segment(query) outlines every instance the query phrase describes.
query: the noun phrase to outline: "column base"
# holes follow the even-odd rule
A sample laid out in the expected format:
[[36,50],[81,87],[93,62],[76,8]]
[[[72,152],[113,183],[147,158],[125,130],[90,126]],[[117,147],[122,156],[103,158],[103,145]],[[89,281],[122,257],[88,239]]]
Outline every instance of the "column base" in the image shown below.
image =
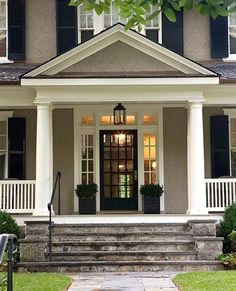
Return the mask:
[[[32,215],[35,216],[45,216],[49,217],[49,213],[48,209],[35,209]],[[54,211],[52,209],[52,215],[55,215]]]
[[188,215],[207,215],[209,214],[207,210],[208,209],[202,208],[204,209],[199,209],[191,208],[193,209],[188,209],[186,213]]

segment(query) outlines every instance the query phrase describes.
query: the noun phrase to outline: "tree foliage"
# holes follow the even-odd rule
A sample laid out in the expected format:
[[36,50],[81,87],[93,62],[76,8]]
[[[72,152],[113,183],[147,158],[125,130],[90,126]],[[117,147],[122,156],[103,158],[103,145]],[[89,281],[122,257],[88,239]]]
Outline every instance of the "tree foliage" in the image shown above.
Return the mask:
[[[220,16],[227,16],[229,13],[236,12],[236,0],[70,0],[70,5],[75,6],[82,5],[85,11],[90,11],[94,10],[99,16],[104,12],[109,13],[112,2],[117,12],[120,17],[127,20],[126,29],[133,28],[137,28],[141,31],[142,26],[152,19],[158,16],[162,12],[170,21],[175,22],[176,20],[176,14],[181,10],[188,11],[193,9],[202,15],[210,15],[214,19]],[[150,15],[151,7],[152,6],[152,12]]]

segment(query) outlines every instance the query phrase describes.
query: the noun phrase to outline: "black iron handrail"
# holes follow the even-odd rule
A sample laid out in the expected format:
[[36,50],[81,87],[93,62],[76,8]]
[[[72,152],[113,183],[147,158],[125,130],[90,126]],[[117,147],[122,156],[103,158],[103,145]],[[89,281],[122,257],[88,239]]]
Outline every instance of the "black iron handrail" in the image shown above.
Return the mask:
[[53,189],[51,199],[47,206],[48,206],[49,216],[49,227],[48,225],[49,231],[49,246],[48,244],[49,252],[49,261],[51,261],[52,245],[52,207],[56,191],[58,185],[58,215],[60,215],[60,186],[61,172],[58,171],[57,174]]

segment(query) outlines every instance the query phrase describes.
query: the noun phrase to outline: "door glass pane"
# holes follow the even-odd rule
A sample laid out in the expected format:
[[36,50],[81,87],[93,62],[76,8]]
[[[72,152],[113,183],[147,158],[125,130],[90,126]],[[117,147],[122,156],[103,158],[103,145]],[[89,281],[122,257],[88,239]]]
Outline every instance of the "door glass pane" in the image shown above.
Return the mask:
[[119,147],[119,158],[121,159],[125,159],[126,154],[126,150],[125,147]]
[[113,160],[112,163],[112,172],[118,172],[118,161],[117,160]]
[[133,159],[134,157],[133,147],[127,147],[127,159]]
[[110,183],[110,173],[104,173],[104,183],[105,185],[109,185]]
[[133,165],[133,160],[128,160],[127,163],[127,171],[131,172],[132,171],[134,170]]
[[114,174],[113,172],[112,177],[112,185],[118,185],[118,174]]
[[125,172],[126,170],[126,164],[125,160],[120,160],[119,163],[119,172]]
[[104,134],[103,139],[104,144],[105,146],[109,146],[110,144],[110,135],[108,134]]
[[118,159],[118,147],[115,147],[111,148],[111,151],[112,159]]
[[110,160],[105,160],[104,163],[104,172],[110,172]]
[[106,198],[110,198],[111,196],[111,194],[110,187],[106,186],[104,188],[104,197]]
[[104,147],[104,159],[110,159],[110,147]]
[[112,198],[119,198],[119,186],[113,186],[112,189]]

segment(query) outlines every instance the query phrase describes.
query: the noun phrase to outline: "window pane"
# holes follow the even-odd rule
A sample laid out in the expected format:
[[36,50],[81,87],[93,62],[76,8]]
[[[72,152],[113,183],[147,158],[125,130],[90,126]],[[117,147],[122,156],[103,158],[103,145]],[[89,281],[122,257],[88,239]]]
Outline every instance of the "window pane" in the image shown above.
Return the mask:
[[133,115],[130,115],[126,116],[126,123],[129,124],[135,124],[136,122],[135,116]]
[[6,122],[4,121],[0,121],[0,135],[6,135]]
[[0,155],[0,180],[4,179],[5,177],[4,178],[5,163],[5,155]]
[[146,124],[156,124],[157,122],[157,116],[155,115],[147,115],[149,114],[143,116],[143,123]]
[[85,172],[87,171],[87,161],[82,161],[82,171]]

